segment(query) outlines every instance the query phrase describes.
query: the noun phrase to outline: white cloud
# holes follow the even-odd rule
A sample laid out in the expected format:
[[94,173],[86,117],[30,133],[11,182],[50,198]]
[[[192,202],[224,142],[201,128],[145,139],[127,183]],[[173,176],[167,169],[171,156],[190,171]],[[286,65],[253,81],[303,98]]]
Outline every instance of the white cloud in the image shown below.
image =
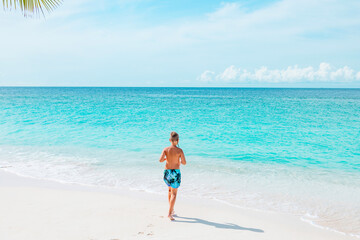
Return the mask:
[[262,67],[253,71],[248,71],[247,69],[237,68],[233,65],[225,69],[224,71],[217,74],[208,70],[200,75],[199,80],[206,82],[213,82],[234,83],[238,82],[247,83],[255,82],[264,83],[284,83],[307,82],[347,82],[360,81],[360,71],[356,73],[354,70],[347,66],[340,68],[334,68],[328,63],[321,63],[317,69],[315,69],[311,66],[307,67],[290,66],[285,69],[269,69],[266,67]]
[[205,71],[199,76],[198,80],[203,82],[207,82],[212,81],[214,74],[214,72],[210,71]]
[[354,70],[346,66],[345,67],[338,69],[335,71],[330,73],[330,78],[333,80],[342,79],[350,81],[356,79],[356,75],[354,74]]
[[219,74],[217,77],[221,79],[223,81],[227,82],[237,78],[239,73],[238,69],[234,68],[236,67],[232,65],[233,66],[228,67],[224,72]]
[[356,79],[359,80],[360,80],[360,70],[356,75]]
[[207,14],[208,18],[211,20],[217,20],[227,18],[231,18],[240,16],[242,12],[241,11],[240,4],[234,2],[232,3],[223,3],[221,8],[219,8],[215,11],[211,13]]

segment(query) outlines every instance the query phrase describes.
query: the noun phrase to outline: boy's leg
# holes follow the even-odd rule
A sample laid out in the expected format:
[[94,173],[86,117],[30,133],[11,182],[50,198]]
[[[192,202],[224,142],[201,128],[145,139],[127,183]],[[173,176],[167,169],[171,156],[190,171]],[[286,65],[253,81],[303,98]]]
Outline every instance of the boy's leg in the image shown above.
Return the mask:
[[176,199],[177,193],[177,189],[175,188],[171,188],[171,192],[170,203],[168,217],[171,219],[169,220],[174,220],[174,218],[172,216],[172,212],[173,212]]
[[[169,204],[170,206],[171,192],[171,187],[169,187],[168,194],[168,198]],[[175,212],[173,207],[173,209],[171,213],[173,215]]]
[[171,187],[169,187],[168,192],[168,197],[169,205],[170,205],[171,191]]

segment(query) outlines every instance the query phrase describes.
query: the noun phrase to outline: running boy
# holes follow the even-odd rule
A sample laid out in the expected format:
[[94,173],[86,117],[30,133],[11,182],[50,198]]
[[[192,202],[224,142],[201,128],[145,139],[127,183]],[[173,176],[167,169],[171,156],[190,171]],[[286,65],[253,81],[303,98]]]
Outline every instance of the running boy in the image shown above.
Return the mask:
[[168,217],[171,221],[176,220],[173,218],[174,212],[174,207],[176,199],[178,187],[180,186],[181,181],[180,164],[186,165],[185,157],[183,152],[181,148],[177,147],[179,140],[179,135],[175,132],[171,132],[169,141],[171,142],[171,145],[163,150],[159,161],[162,162],[166,161],[165,169],[163,178],[168,187],[168,192],[169,208]]

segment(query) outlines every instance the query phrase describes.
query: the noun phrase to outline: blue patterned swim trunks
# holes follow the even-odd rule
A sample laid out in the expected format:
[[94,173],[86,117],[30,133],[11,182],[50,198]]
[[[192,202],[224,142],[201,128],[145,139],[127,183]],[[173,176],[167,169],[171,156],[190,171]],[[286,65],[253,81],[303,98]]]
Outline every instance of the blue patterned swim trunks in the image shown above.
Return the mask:
[[178,188],[180,186],[181,180],[181,176],[180,169],[165,169],[164,172],[164,178],[163,178],[166,185],[172,188]]

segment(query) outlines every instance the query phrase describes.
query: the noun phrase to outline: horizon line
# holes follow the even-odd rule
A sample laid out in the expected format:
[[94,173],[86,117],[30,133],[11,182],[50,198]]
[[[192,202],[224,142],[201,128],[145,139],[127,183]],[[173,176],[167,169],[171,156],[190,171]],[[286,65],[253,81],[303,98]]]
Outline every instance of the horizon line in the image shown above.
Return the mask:
[[61,86],[44,86],[38,85],[40,86],[0,86],[0,88],[244,88],[275,89],[280,89],[278,88],[285,89],[360,89],[360,87],[279,87],[273,87],[265,86],[267,87],[253,86],[65,86],[67,85]]

